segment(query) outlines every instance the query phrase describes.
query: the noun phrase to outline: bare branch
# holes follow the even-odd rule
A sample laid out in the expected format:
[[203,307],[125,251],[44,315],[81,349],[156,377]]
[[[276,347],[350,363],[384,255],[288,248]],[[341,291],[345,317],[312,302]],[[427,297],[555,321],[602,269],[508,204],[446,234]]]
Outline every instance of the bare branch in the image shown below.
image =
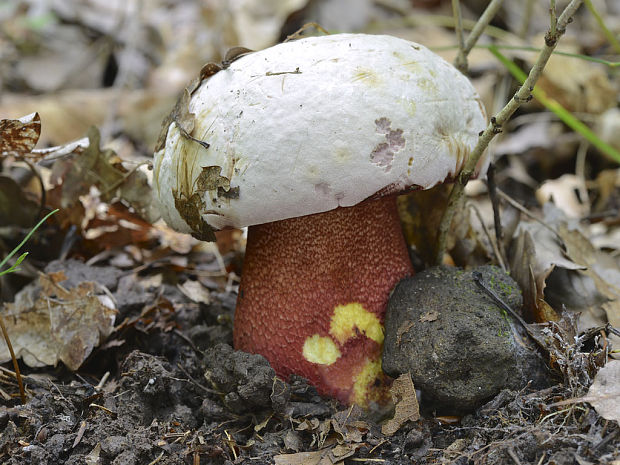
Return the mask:
[[[467,64],[467,57],[490,22],[495,16],[501,7],[503,0],[492,0],[489,4],[476,23],[463,46],[461,46],[459,41],[459,53],[455,61],[455,65],[461,72],[466,73],[468,65]],[[458,3],[458,0],[453,0],[453,10],[455,1]],[[460,6],[458,19],[460,20]]]
[[441,263],[446,246],[446,238],[459,201],[463,194],[465,186],[474,172],[476,164],[496,134],[500,133],[504,124],[523,103],[530,100],[534,86],[541,75],[560,38],[565,32],[566,27],[572,20],[573,16],[581,5],[584,0],[571,0],[555,23],[555,27],[550,29],[545,36],[545,44],[525,81],[512,98],[496,116],[492,117],[488,126],[481,134],[476,145],[463,169],[457,179],[449,198],[447,207],[442,218],[439,231],[435,262],[437,264]]

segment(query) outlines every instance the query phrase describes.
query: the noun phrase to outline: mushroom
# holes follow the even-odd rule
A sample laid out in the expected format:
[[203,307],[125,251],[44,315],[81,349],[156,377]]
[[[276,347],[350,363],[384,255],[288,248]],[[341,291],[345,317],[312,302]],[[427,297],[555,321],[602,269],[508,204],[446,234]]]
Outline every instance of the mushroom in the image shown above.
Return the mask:
[[[202,70],[202,78],[189,87],[163,128],[164,138],[155,154],[154,173],[155,196],[164,219],[175,229],[213,240],[213,230],[250,226],[234,324],[235,348],[264,355],[282,378],[294,373],[304,376],[322,393],[346,403],[366,404],[384,400],[388,381],[381,372],[380,359],[383,341],[383,318],[389,294],[398,281],[413,273],[396,206],[396,194],[431,187],[457,176],[487,121],[481,101],[469,81],[453,67],[421,45],[390,36],[355,34],[337,34],[283,43],[259,52],[241,54],[221,67],[212,64]],[[488,162],[484,157],[477,168],[484,171]]]

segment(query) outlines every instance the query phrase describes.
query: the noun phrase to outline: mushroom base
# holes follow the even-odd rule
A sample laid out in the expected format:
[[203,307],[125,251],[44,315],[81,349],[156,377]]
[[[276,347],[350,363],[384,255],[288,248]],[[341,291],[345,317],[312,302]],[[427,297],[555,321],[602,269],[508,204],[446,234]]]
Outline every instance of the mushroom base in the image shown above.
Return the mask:
[[390,291],[401,279],[413,273],[397,210],[395,197],[387,197],[346,208],[339,208],[328,212],[250,227],[234,325],[234,345],[238,349],[265,356],[279,375],[285,379],[292,373],[304,376],[317,388],[320,394],[331,396],[345,403],[367,405],[372,401],[382,402],[386,399],[388,382],[381,369],[384,315]]

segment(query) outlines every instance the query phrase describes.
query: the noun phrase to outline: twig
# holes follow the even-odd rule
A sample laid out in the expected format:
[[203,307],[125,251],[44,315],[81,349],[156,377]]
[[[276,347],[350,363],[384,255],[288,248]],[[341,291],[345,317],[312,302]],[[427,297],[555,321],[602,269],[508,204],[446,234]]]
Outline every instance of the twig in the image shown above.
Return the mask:
[[534,0],[526,0],[525,10],[522,23],[518,34],[521,39],[526,39],[528,35],[530,27],[530,22],[532,14],[533,14]]
[[106,371],[97,385],[94,387],[96,391],[100,391],[102,389],[110,375],[110,371]]
[[550,10],[549,8],[550,16],[550,31],[549,31],[551,35],[555,35],[556,33],[558,20],[557,19],[556,4],[556,0],[550,0]]
[[[455,33],[457,37],[459,52],[455,61],[455,66],[462,72],[466,72],[467,65],[466,54],[464,53],[465,45],[463,28],[462,17],[460,6],[460,0],[452,0],[452,8],[453,12],[455,29]],[[461,62],[461,58],[463,61]]]
[[497,246],[497,253],[503,269],[506,270],[504,263],[504,240],[501,222],[499,200],[497,194],[497,186],[495,180],[495,167],[492,162],[489,166],[487,174],[487,183],[489,195],[492,205],[494,220],[494,227]]
[[[466,73],[468,67],[467,58],[468,54],[476,44],[481,35],[499,10],[502,4],[503,0],[491,0],[491,1],[476,23],[463,46],[459,46],[459,53],[455,60],[455,65],[461,72]],[[453,0],[453,8],[455,1],[458,3],[458,0],[457,0]],[[459,10],[459,21],[460,19],[460,8]]]
[[310,22],[305,24],[295,32],[287,37],[283,42],[287,42],[301,38],[303,32],[311,28],[314,28],[324,34],[329,35],[330,33],[319,24],[315,22]]
[[153,461],[149,462],[149,464],[147,465],[154,465],[161,461],[164,455],[164,451],[162,451]]
[[512,447],[509,447],[507,450],[508,455],[509,455],[516,465],[521,465],[521,463],[518,457]]
[[528,334],[532,335],[531,331],[527,323],[523,319],[520,315],[519,315],[506,303],[489,287],[486,284],[480,272],[474,270],[473,275],[474,281],[483,291],[489,295],[496,304],[509,313],[519,322],[528,333]]
[[533,220],[539,223],[553,234],[560,240],[562,240],[561,236],[558,233],[555,229],[537,216],[521,205],[517,201],[513,199],[500,189],[495,189],[499,195],[509,204],[516,209]]
[[575,164],[575,174],[579,181],[578,190],[580,198],[579,199],[583,205],[587,206],[588,215],[591,211],[592,207],[587,190],[586,183],[585,166],[587,153],[589,146],[588,142],[584,139],[582,139],[578,148]]
[[18,384],[20,393],[20,397],[22,404],[26,404],[26,399],[25,392],[17,360],[7,331],[2,317],[0,316],[0,327],[11,357],[13,363],[15,374]]
[[493,237],[488,229],[480,212],[478,208],[473,204],[469,204],[469,208],[473,210],[476,215],[487,238],[492,247],[493,251],[498,263],[503,271],[508,271],[504,261],[503,256],[496,241]]
[[442,218],[439,231],[435,262],[437,264],[441,263],[446,246],[447,235],[458,204],[459,199],[463,196],[465,186],[474,172],[477,163],[490,142],[502,129],[503,124],[510,118],[523,102],[530,100],[533,89],[560,38],[565,32],[566,27],[581,4],[584,0],[571,0],[558,19],[553,35],[550,30],[545,37],[545,45],[541,51],[525,82],[501,111],[494,116],[487,127],[482,133],[464,168],[458,176],[449,198],[447,207]]

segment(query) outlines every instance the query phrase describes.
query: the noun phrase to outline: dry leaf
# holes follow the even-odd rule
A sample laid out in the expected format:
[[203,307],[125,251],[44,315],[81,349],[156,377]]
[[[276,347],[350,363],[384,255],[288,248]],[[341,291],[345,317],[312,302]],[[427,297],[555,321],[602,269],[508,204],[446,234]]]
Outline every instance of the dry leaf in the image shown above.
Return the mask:
[[[566,246],[566,255],[575,262],[585,267],[578,272],[587,285],[589,280],[594,286],[587,286],[597,291],[587,294],[591,296],[597,294],[602,297],[602,302],[595,301],[582,310],[587,311],[580,320],[580,330],[609,323],[615,327],[620,327],[620,269],[612,256],[595,248],[588,239],[579,230],[571,229],[565,224],[560,224],[558,231]],[[610,339],[616,344],[620,343],[620,338],[614,335],[610,335]],[[606,314],[601,319],[600,308]],[[587,320],[591,320],[588,325],[584,324]]]
[[545,181],[536,192],[536,198],[542,204],[551,201],[570,218],[582,218],[590,213],[589,205],[581,201],[577,193],[581,190],[585,190],[585,182],[576,176],[571,174],[565,174],[558,178]]
[[[86,206],[81,203],[80,197],[91,195],[92,187],[99,191],[101,199],[110,202],[119,198],[123,199],[133,207],[141,217],[151,222],[156,220],[158,216],[156,208],[151,200],[151,189],[148,184],[147,175],[138,167],[130,171],[125,168],[120,159],[113,150],[100,148],[100,133],[95,127],[91,127],[88,132],[88,143],[85,147],[83,142],[67,144],[72,150],[64,157],[55,159],[50,180],[53,187],[49,192],[50,202],[63,210],[62,215],[69,215],[70,221],[75,224],[80,224],[84,214],[75,215],[76,211]],[[58,147],[50,154],[46,154],[44,158],[50,158],[54,154],[63,151],[63,147]]]
[[286,434],[283,440],[285,448],[289,450],[294,450],[292,451],[298,452],[303,448],[303,442],[301,436],[293,430],[289,430]]
[[[37,367],[48,365],[54,366],[61,360],[70,370],[77,370],[94,348],[113,332],[116,310],[111,300],[106,294],[97,295],[97,284],[92,282],[83,282],[70,289],[66,289],[57,283],[66,279],[63,272],[40,275],[39,282],[23,289],[17,296],[14,304],[5,304],[4,313],[5,322],[15,352],[28,366]],[[11,359],[4,340],[0,338],[0,362],[4,363]]]
[[38,113],[36,112],[15,120],[7,119],[0,120],[0,155],[7,153],[20,156],[24,156],[30,153],[34,148],[39,138],[41,130],[41,121]]
[[339,463],[343,463],[344,459],[354,454],[356,448],[338,445],[334,447],[310,452],[301,452],[293,454],[281,454],[273,457],[275,465],[331,465]]
[[[523,291],[526,316],[540,322],[554,319],[554,308],[558,310],[565,309],[574,312],[581,312],[579,323],[579,331],[609,323],[615,326],[620,325],[620,270],[616,261],[611,255],[596,248],[584,234],[577,229],[578,223],[567,218],[565,214],[551,203],[546,203],[544,207],[545,226],[539,223],[521,223],[512,244],[510,258],[510,268],[511,274]],[[616,344],[620,343],[620,338],[610,334],[610,339]]]
[[422,314],[419,319],[420,322],[429,322],[436,321],[439,315],[437,311],[429,311]]
[[563,106],[571,111],[584,112],[598,114],[615,105],[617,91],[610,81],[606,70],[604,66],[582,60],[577,60],[572,57],[554,54],[549,60],[537,85],[548,94],[548,96],[556,100]]
[[497,155],[510,154],[521,154],[533,148],[551,148],[555,143],[556,138],[563,132],[563,125],[558,123],[553,123],[547,120],[540,120],[529,124],[525,124],[518,129],[504,134],[500,140],[495,146],[494,150]]
[[593,384],[591,385],[587,395],[584,399],[591,404],[602,417],[608,420],[612,420],[620,423],[620,360],[611,360],[602,368],[601,368],[595,377]]
[[178,285],[179,290],[186,296],[194,302],[199,303],[210,304],[210,295],[208,289],[203,286],[199,281],[188,280],[181,284]]
[[84,458],[86,465],[98,465],[101,463],[100,458],[101,449],[101,445],[102,444],[98,443],[96,445]]
[[420,419],[419,407],[414,386],[410,373],[405,373],[395,380],[390,390],[395,406],[395,410],[394,417],[386,422],[382,427],[382,434],[389,436],[393,435],[402,425],[408,421],[416,421]]
[[[226,27],[236,34],[238,43],[255,50],[259,50],[272,45],[278,40],[282,27],[289,15],[305,6],[308,0],[241,0],[233,2],[226,2],[229,24],[221,23],[219,27]],[[225,17],[220,10],[219,18]]]

